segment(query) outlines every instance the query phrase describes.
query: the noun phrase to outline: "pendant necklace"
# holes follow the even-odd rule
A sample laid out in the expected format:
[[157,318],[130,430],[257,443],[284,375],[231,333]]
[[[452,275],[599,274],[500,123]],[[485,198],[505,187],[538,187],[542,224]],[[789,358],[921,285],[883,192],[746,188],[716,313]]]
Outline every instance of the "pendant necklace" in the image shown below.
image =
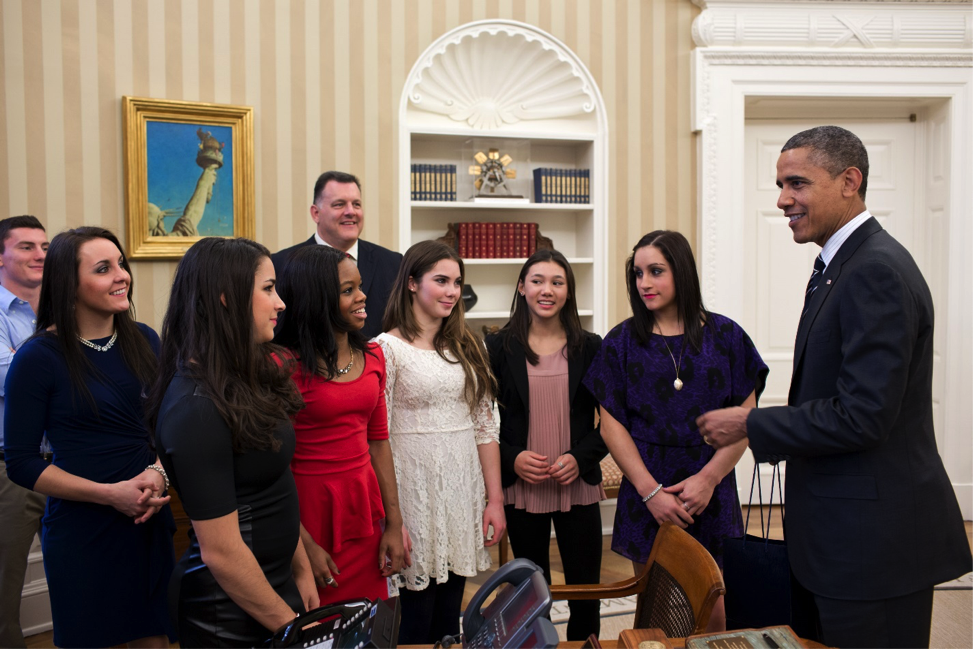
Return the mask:
[[676,374],[676,378],[673,382],[673,386],[676,391],[680,391],[683,387],[683,382],[679,377],[679,373],[681,369],[681,363],[685,346],[685,339],[683,342],[680,353],[678,364],[668,345],[666,338],[662,333],[660,326],[659,329],[659,335],[660,335],[673,363]]
[[341,369],[340,368],[336,370],[339,375],[344,375],[348,373],[352,368],[354,364],[355,358],[354,349],[351,352],[351,359],[349,363],[345,368]]
[[98,345],[77,335],[77,338],[81,343],[98,352],[107,352],[115,344],[117,337],[117,331],[114,331],[109,341],[104,345]]

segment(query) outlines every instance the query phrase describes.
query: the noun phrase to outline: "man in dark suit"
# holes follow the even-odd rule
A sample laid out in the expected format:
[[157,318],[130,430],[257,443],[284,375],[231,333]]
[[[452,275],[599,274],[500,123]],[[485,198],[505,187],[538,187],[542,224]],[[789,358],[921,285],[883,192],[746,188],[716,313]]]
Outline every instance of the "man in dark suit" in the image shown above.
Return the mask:
[[401,254],[372,243],[359,239],[364,220],[360,182],[355,175],[337,171],[328,171],[319,176],[315,184],[310,214],[317,227],[315,233],[308,240],[275,253],[271,258],[279,275],[293,253],[302,246],[317,245],[327,245],[346,253],[357,262],[362,281],[362,289],[366,296],[366,311],[367,317],[363,332],[367,339],[382,333],[382,321],[389,294],[402,258]]
[[973,565],[958,503],[937,449],[932,420],[933,304],[927,285],[910,254],[871,217],[864,204],[868,172],[867,152],[857,136],[839,127],[825,126],[798,133],[785,144],[777,164],[778,206],[785,212],[795,241],[823,246],[808,287],[795,345],[794,366],[787,406],[753,409],[733,408],[709,412],[697,419],[703,439],[719,448],[746,436],[755,455],[787,458],[785,532],[795,590],[795,618],[807,616],[824,644],[843,647],[928,647],[934,585],[968,573]]

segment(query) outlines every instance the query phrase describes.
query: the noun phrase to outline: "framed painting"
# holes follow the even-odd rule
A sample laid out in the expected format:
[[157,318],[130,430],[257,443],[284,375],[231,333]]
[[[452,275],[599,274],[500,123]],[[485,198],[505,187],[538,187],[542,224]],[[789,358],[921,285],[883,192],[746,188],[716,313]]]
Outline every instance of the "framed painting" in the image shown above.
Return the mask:
[[195,241],[207,236],[254,237],[255,226],[253,135],[253,111],[251,107],[130,97],[124,95],[122,99],[126,198],[127,255],[132,259],[179,259]]

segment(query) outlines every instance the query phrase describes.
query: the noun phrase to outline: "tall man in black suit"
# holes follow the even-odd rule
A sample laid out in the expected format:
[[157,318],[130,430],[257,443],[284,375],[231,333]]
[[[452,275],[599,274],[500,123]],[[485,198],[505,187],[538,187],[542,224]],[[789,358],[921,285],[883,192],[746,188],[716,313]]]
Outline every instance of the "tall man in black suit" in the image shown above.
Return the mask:
[[372,243],[359,239],[364,220],[360,182],[356,176],[338,171],[327,171],[318,178],[315,184],[310,214],[317,227],[315,233],[308,240],[275,253],[271,258],[279,275],[293,253],[302,246],[315,245],[327,245],[345,252],[356,261],[362,280],[362,289],[366,296],[366,311],[367,317],[363,332],[367,339],[382,333],[382,321],[389,294],[402,258],[401,254]]
[[787,457],[785,531],[799,614],[811,617],[824,644],[843,647],[928,647],[934,585],[970,572],[973,565],[959,506],[937,450],[932,420],[933,306],[929,290],[911,255],[881,227],[864,206],[869,161],[864,146],[854,134],[833,125],[800,132],[785,144],[777,164],[778,206],[785,212],[795,241],[823,246],[808,287],[795,345],[794,366],[787,406],[756,409],[733,408],[709,412],[697,419],[703,439],[719,448],[747,436],[754,455]]

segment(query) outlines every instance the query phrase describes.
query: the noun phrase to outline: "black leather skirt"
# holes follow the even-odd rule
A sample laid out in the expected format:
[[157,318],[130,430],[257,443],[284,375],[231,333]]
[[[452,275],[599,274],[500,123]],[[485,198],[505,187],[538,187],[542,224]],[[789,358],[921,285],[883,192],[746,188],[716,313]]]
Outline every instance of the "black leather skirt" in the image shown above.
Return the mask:
[[[169,609],[177,627],[180,646],[184,648],[195,647],[257,647],[268,646],[273,632],[267,629],[236,604],[225,592],[202,560],[198,541],[194,534],[190,532],[191,545],[177,565],[170,582],[169,599]],[[303,600],[291,574],[284,579],[268,579],[275,590],[295,612],[304,612]],[[241,512],[240,522],[241,534],[248,547],[250,535],[249,516]]]

